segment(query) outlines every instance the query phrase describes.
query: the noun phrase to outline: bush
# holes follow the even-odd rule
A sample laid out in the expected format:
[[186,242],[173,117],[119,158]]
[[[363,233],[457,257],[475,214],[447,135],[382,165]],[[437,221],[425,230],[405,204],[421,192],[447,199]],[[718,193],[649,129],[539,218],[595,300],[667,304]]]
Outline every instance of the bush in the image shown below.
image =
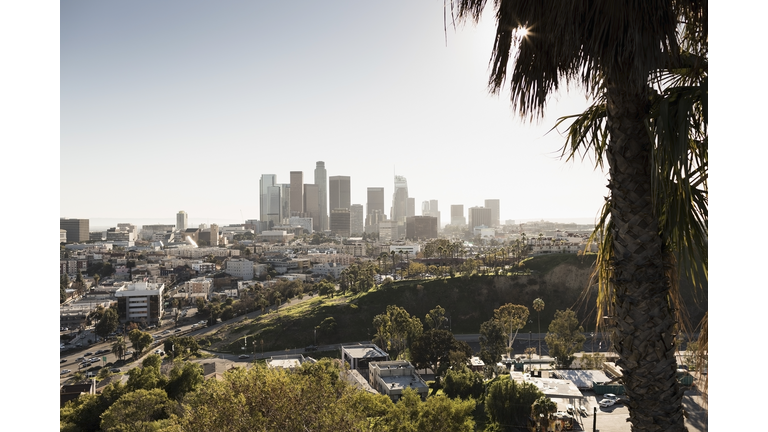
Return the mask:
[[456,370],[448,370],[443,381],[443,391],[449,398],[459,398],[464,399],[473,398],[477,399],[483,394],[483,377],[466,367]]

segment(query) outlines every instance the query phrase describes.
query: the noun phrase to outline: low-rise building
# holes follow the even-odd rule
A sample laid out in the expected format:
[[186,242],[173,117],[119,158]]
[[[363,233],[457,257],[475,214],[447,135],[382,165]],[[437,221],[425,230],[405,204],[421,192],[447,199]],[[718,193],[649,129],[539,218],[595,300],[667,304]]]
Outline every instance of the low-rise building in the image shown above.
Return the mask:
[[368,369],[369,363],[378,361],[381,362],[389,360],[389,355],[375,344],[359,344],[355,345],[342,346],[342,360],[348,364],[351,369],[361,370],[362,369]]
[[425,381],[419,376],[414,367],[410,362],[403,360],[391,361],[371,362],[369,365],[369,385],[380,393],[389,396],[393,402],[397,402],[406,388],[410,388],[416,391],[420,395],[422,400],[426,400],[429,388]]
[[165,288],[165,284],[161,283],[139,282],[135,282],[117,290],[115,293],[118,303],[118,314],[121,322],[140,322],[144,321],[149,324],[158,324],[163,315],[163,292]]

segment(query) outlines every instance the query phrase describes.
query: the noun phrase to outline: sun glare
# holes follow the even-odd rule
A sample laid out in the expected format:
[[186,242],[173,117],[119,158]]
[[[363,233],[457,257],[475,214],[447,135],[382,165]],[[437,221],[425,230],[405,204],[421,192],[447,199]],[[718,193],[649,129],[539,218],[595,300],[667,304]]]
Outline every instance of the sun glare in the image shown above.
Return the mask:
[[519,36],[524,38],[525,37],[528,35],[528,31],[527,27],[520,27],[517,32]]

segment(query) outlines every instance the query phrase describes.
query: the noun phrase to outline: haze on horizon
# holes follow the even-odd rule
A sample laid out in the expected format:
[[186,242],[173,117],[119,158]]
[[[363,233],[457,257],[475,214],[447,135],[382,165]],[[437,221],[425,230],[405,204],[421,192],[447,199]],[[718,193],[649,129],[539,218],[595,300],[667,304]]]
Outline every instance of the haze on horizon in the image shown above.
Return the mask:
[[523,122],[511,110],[507,94],[489,95],[485,85],[494,32],[490,15],[476,26],[450,27],[444,32],[443,3],[394,1],[386,4],[346,1],[323,4],[307,1],[282,4],[236,1],[218,4],[199,1],[131,2],[82,1],[61,3],[61,147],[60,216],[76,218],[166,219],[172,224],[179,209],[189,213],[190,222],[259,219],[258,185],[261,174],[276,174],[279,183],[289,183],[289,171],[304,171],[304,183],[313,183],[315,162],[324,160],[328,176],[351,176],[352,203],[366,205],[366,188],[385,187],[385,209],[391,206],[394,174],[405,176],[419,215],[422,200],[438,199],[443,222],[450,219],[450,205],[482,206],[485,199],[501,199],[501,220],[594,219],[607,194],[605,173],[594,170],[594,161],[564,162],[558,158],[565,139],[556,131],[549,132],[559,116],[580,113],[588,103],[579,88],[552,101],[544,119],[534,123]]

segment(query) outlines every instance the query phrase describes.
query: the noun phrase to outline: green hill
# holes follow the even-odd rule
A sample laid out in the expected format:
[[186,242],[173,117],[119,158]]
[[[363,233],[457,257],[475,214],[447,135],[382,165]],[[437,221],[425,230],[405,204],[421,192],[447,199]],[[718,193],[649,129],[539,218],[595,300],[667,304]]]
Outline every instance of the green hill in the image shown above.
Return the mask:
[[[579,257],[572,255],[550,255],[532,258],[524,262],[524,266],[532,272],[528,276],[479,276],[399,282],[363,294],[342,296],[331,299],[317,297],[275,313],[269,313],[247,321],[226,326],[214,336],[201,340],[201,346],[224,352],[239,352],[247,335],[249,343],[256,342],[256,350],[268,351],[302,347],[314,343],[314,329],[327,318],[333,318],[337,324],[334,332],[317,331],[317,344],[370,340],[375,332],[372,325],[373,317],[385,311],[387,306],[391,304],[405,308],[409,313],[423,319],[428,311],[438,305],[442,306],[451,320],[453,333],[478,333],[481,324],[492,316],[493,310],[508,302],[529,306],[534,324],[529,324],[520,332],[537,331],[534,311],[531,306],[534,299],[541,296],[547,306],[541,314],[542,331],[545,331],[556,310],[575,309],[586,330],[594,327],[594,291],[584,292],[595,260],[594,255]],[[706,310],[706,300],[691,314],[694,319]]]

